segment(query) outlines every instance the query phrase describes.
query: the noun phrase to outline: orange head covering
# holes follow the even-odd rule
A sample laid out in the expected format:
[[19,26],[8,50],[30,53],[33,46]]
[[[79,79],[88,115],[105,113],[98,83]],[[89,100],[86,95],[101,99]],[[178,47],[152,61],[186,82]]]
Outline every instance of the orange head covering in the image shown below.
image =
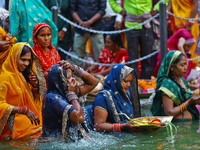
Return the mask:
[[[25,106],[28,108],[38,116],[40,120],[42,120],[41,116],[41,111],[42,107],[41,102],[34,97],[32,93],[30,84],[27,82],[22,73],[18,71],[17,64],[20,58],[23,48],[25,45],[29,47],[30,47],[29,43],[21,42],[16,44],[11,48],[7,58],[3,64],[2,67],[2,72],[0,78],[0,133],[0,137],[12,136],[11,137],[12,139],[24,137],[32,135],[36,133],[42,129],[42,124],[38,125],[32,124],[29,118],[25,115],[16,113],[14,119],[13,130],[11,131],[7,127],[7,121],[11,113],[14,106],[20,107],[21,106]],[[33,65],[31,65],[32,70],[36,71]],[[32,64],[33,64],[33,60],[32,58],[31,63]],[[32,57],[33,58],[33,54]]]
[[52,45],[52,41],[50,41],[49,49],[46,53],[40,45],[38,41],[36,36],[38,32],[39,32],[41,28],[46,27],[48,27],[51,31],[51,27],[48,24],[44,23],[39,23],[35,25],[33,31],[33,40],[34,44],[33,49],[37,56],[39,57],[40,61],[43,71],[44,72],[48,71],[52,65],[55,65],[59,60],[60,62],[60,57],[54,46]]

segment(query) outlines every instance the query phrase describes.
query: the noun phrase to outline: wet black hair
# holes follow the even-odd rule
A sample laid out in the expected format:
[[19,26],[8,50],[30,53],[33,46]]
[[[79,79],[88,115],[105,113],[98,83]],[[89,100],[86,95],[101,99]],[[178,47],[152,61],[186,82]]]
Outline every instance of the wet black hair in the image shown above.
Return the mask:
[[[171,69],[169,72],[169,78],[179,86],[177,87],[179,87],[184,99],[185,101],[186,99],[186,93],[185,89],[181,86],[175,78],[174,75],[173,76]],[[177,58],[171,65],[171,66],[175,67],[179,61],[184,57],[182,56],[187,56],[183,53],[181,53]]]
[[27,67],[22,73],[27,82],[31,83],[30,82],[29,75],[33,73],[36,77],[36,78],[38,81],[39,84],[39,81],[36,74],[32,69],[33,61],[33,53],[30,47],[26,45],[24,45],[24,46],[21,53],[20,57],[24,56],[25,55],[30,52],[31,54],[31,60],[28,66]]
[[118,45],[118,46],[123,48],[124,47],[122,43],[121,36],[120,34],[108,34],[113,42],[114,43]]

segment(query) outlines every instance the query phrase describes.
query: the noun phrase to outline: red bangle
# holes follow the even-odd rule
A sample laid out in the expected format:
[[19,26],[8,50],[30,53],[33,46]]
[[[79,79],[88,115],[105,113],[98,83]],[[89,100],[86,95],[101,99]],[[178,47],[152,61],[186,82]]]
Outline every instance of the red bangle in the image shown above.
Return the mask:
[[18,111],[19,114],[26,114],[29,110],[30,109],[24,106],[20,106],[19,110]]
[[121,123],[114,123],[113,126],[113,130],[119,132],[121,132]]

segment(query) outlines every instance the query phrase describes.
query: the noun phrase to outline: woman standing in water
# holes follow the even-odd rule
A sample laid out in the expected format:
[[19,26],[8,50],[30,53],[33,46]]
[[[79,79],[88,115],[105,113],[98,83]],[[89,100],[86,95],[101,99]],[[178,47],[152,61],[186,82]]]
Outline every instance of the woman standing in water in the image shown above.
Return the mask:
[[[138,94],[137,79],[133,69],[127,66],[122,64],[118,64],[113,67],[104,82],[104,86],[103,90],[99,92],[96,96],[93,104],[85,108],[84,112],[86,112],[85,115],[86,121],[88,125],[88,127],[92,129],[94,128],[98,131],[102,132],[107,131],[134,131],[140,128],[137,127],[139,126],[135,126],[134,123],[130,122],[129,121],[124,114],[125,114],[130,118],[140,117],[141,116],[140,107],[140,103]],[[93,121],[94,118],[94,123]]]
[[166,116],[174,116],[174,119],[188,120],[197,119],[199,118],[199,114],[195,106],[195,104],[200,103],[200,97],[199,95],[195,95],[193,96],[191,90],[190,92],[189,86],[187,82],[182,76],[186,73],[187,69],[187,56],[179,51],[169,51],[171,52],[167,53],[161,64],[158,74],[156,92],[151,109],[153,115],[157,116],[161,115],[162,116],[168,115]]
[[[62,135],[63,138],[67,138],[74,139],[75,133],[74,129],[80,130],[80,135],[84,136],[83,129],[81,126],[84,120],[82,109],[79,102],[79,97],[88,93],[98,84],[98,80],[88,73],[81,68],[75,65],[72,65],[65,61],[60,61],[59,64],[54,65],[49,69],[48,78],[48,84],[47,91],[44,97],[43,102],[43,136],[49,136],[58,137]],[[73,74],[74,75],[81,78],[84,83],[78,86]]]
[[35,134],[40,135],[42,130],[42,112],[41,114],[42,107],[42,103],[41,98],[39,92],[39,83],[35,68],[34,63],[33,51],[28,43],[21,42],[16,44],[11,48],[6,60],[5,61],[2,66],[2,72],[0,76],[0,134],[0,138],[16,139],[19,138],[30,136]]

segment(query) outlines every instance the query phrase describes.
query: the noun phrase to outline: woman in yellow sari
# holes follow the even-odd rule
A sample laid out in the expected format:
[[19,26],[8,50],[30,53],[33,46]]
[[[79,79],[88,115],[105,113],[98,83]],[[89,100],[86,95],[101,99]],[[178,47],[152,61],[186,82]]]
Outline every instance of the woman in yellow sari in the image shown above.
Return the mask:
[[[187,18],[198,18],[198,13],[197,15],[198,9],[198,0],[170,0],[167,9],[170,11],[175,15],[180,17]],[[174,33],[179,30],[177,29],[184,28],[185,28],[189,30],[192,34],[196,42],[194,44],[191,48],[190,53],[191,51],[191,58],[194,58],[198,56],[199,55],[195,54],[197,44],[199,33],[199,25],[197,20],[195,21],[189,21],[184,19],[180,19],[176,17],[170,16],[171,18],[171,24],[170,22],[171,29],[173,32]],[[197,62],[197,60],[193,62],[196,64]]]
[[21,42],[16,44],[11,48],[6,60],[5,61],[2,66],[2,71],[0,77],[0,134],[0,138],[16,139],[33,135],[40,135],[42,128],[42,114],[41,112],[42,108],[42,104],[39,89],[39,82],[38,78],[36,74],[37,71],[35,65],[34,58],[34,54],[29,44],[24,42]]

